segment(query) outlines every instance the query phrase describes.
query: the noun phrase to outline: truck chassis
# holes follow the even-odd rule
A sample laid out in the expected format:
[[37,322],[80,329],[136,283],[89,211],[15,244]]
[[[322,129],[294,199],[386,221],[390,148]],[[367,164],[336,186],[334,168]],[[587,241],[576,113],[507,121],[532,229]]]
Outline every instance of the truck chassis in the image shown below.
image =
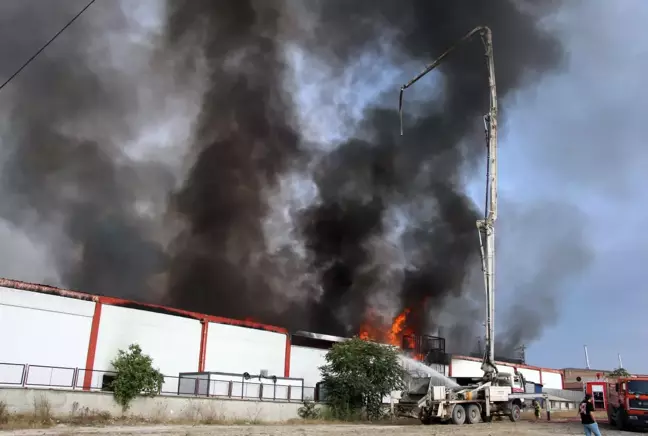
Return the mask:
[[452,388],[448,388],[444,386],[433,386],[431,379],[427,391],[419,400],[415,400],[416,393],[408,393],[395,408],[398,415],[418,418],[425,425],[436,423],[451,422],[456,425],[471,424],[482,422],[489,422],[495,417],[507,416],[513,422],[519,421],[526,400],[542,398],[546,400],[548,396],[544,393],[511,393],[511,386],[493,386],[489,383],[475,386]]

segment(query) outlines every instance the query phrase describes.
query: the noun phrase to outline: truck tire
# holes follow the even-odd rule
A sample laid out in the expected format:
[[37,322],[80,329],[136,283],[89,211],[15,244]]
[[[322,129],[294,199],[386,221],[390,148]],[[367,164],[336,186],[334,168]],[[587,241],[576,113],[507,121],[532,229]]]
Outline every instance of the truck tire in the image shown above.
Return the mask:
[[520,406],[517,404],[513,404],[510,409],[509,418],[511,422],[516,422],[520,419],[521,413]]
[[479,407],[475,404],[470,404],[466,406],[466,420],[468,424],[475,424],[480,422],[481,418],[481,412]]
[[619,408],[616,417],[616,425],[617,429],[623,431],[626,427],[626,419],[625,412],[623,409]]
[[462,425],[465,423],[466,419],[466,412],[462,404],[456,404],[453,409],[452,411],[451,418],[453,424],[458,425]]

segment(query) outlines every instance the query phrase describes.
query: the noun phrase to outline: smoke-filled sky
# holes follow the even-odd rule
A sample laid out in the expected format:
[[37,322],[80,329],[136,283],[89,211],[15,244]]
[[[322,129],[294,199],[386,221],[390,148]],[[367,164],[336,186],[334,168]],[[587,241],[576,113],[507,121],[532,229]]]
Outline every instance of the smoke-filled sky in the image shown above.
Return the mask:
[[[401,7],[389,2],[314,2],[308,10],[299,2],[250,1],[246,2],[175,1],[169,9],[162,0],[139,1],[136,9],[126,1],[108,0],[97,2],[35,62],[0,93],[0,191],[4,199],[0,208],[0,276],[167,304],[202,311],[337,334],[355,331],[368,312],[389,318],[405,307],[420,308],[412,327],[433,332],[440,326],[457,349],[467,350],[481,331],[483,287],[479,269],[475,221],[483,205],[483,126],[480,118],[487,109],[485,71],[479,39],[458,51],[439,73],[431,75],[406,94],[406,136],[399,138],[396,108],[398,87],[451,42],[482,22],[493,27],[500,108],[500,218],[498,222],[497,347],[508,351],[519,343],[528,343],[527,360],[533,364],[559,367],[583,365],[583,344],[588,344],[593,367],[616,367],[618,352],[629,370],[644,371],[646,331],[631,320],[643,318],[642,264],[648,259],[641,225],[646,217],[641,170],[648,157],[642,145],[648,133],[644,119],[648,94],[639,81],[647,65],[648,41],[640,34],[648,9],[642,0],[549,2],[543,10],[530,10],[526,2],[498,1],[487,7],[480,2],[465,0],[442,6],[413,0]],[[85,0],[61,0],[49,6],[35,0],[12,0],[0,4],[0,81],[7,77],[85,4]]]

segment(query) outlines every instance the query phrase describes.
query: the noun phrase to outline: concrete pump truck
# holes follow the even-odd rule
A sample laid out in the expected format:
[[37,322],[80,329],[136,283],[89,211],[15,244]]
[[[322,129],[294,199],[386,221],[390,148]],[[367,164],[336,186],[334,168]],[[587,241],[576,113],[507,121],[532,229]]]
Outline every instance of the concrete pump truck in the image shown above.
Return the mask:
[[499,373],[494,358],[494,308],[495,222],[497,218],[497,100],[493,52],[492,33],[488,27],[481,26],[472,30],[440,56],[413,79],[401,87],[399,99],[399,110],[401,122],[401,135],[403,135],[402,108],[404,91],[438,66],[459,45],[469,40],[475,35],[479,34],[484,45],[488,74],[488,81],[490,97],[490,106],[488,114],[484,116],[485,131],[487,144],[486,199],[484,218],[477,221],[486,299],[486,347],[482,363],[483,378],[475,384],[466,386],[451,386],[447,383],[439,386],[438,380],[430,378],[418,378],[411,383],[408,391],[404,392],[396,408],[398,414],[417,417],[425,424],[437,421],[448,421],[460,425],[465,423],[472,424],[482,421],[490,421],[493,416],[507,416],[514,422],[519,419],[524,400],[546,396],[542,394],[532,393],[514,393],[512,388],[526,385],[522,374]]

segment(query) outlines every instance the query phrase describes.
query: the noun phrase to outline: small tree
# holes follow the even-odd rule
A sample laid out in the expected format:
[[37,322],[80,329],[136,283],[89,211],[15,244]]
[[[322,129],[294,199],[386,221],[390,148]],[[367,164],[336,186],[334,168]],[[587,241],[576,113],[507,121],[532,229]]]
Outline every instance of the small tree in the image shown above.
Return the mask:
[[622,368],[618,368],[616,369],[610,373],[609,372],[609,377],[617,377],[615,378],[622,377],[630,377],[630,374],[626,369]]
[[117,356],[111,363],[117,374],[111,386],[113,388],[115,401],[122,406],[123,410],[127,410],[132,400],[139,395],[152,397],[158,394],[164,382],[164,377],[160,372],[152,366],[153,361],[151,357],[142,353],[141,347],[137,344],[130,344],[128,351],[118,350]]
[[397,348],[363,340],[356,337],[350,340],[336,344],[330,349],[325,358],[327,363],[320,368],[330,410],[333,416],[338,419],[349,419],[358,414],[364,409],[368,419],[378,419],[381,414],[382,399],[394,390],[402,389],[404,385],[404,371],[399,362]]

